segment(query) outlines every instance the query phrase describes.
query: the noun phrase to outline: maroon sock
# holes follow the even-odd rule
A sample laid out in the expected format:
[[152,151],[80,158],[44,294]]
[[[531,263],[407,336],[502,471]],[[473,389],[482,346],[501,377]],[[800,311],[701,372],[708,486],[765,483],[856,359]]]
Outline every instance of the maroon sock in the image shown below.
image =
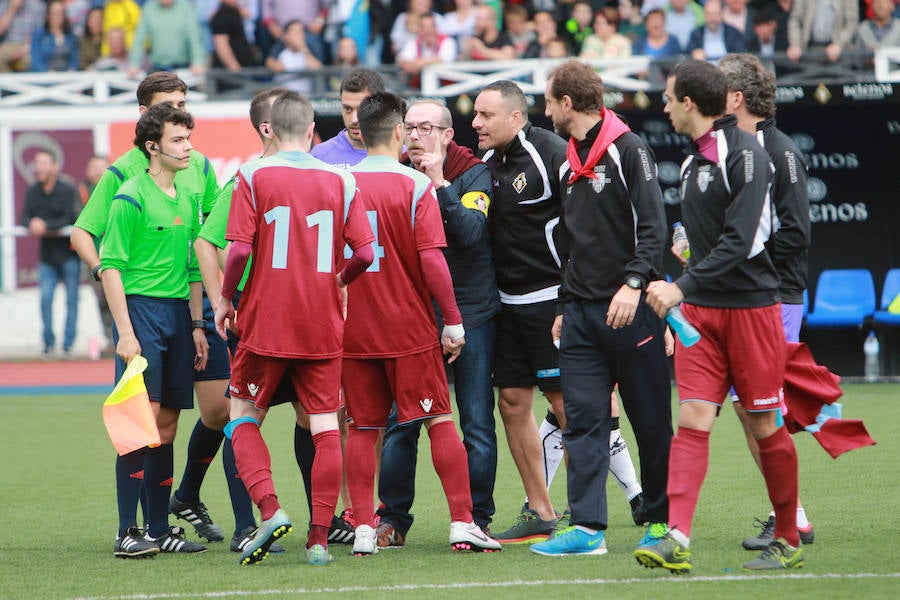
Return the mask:
[[671,441],[667,491],[669,498],[669,525],[676,528],[686,536],[690,537],[692,522],[701,487],[707,471],[709,455],[709,432],[679,426],[677,433]]
[[354,518],[357,525],[373,525],[374,519],[374,483],[376,463],[375,456],[375,450],[378,434],[378,430],[359,430],[354,425],[350,425],[347,438],[346,447],[347,456],[353,456],[353,461],[347,461],[346,467],[348,484],[353,510]]
[[316,526],[321,526],[325,528],[325,539],[319,543],[327,547],[327,531],[331,524],[340,491],[342,475],[342,455],[339,430],[335,429],[321,432],[313,436],[313,440],[316,452],[312,470],[312,502],[313,506],[311,522],[310,539]]
[[308,549],[317,544],[327,548],[327,542],[329,527],[318,525],[311,525],[307,540],[306,548]]
[[253,502],[260,508],[261,518],[265,520],[271,517],[279,507],[271,474],[271,460],[266,444],[256,423],[246,422],[239,425],[232,430],[231,440],[238,472]]
[[429,427],[428,432],[430,438],[431,450],[433,464],[442,484],[449,506],[451,521],[472,522],[472,503],[468,470],[468,460],[465,448],[452,421],[443,421]]
[[785,427],[780,427],[775,433],[766,438],[757,440],[760,452],[760,460],[770,500],[775,511],[775,538],[784,538],[795,548],[800,542],[796,522],[796,510],[798,502],[798,461],[795,447]]

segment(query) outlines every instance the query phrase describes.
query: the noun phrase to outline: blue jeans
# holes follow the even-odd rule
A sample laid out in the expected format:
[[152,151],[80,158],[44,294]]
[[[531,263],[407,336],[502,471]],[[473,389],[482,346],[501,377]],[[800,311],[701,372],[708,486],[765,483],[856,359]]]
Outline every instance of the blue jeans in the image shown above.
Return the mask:
[[[483,527],[490,523],[495,509],[493,495],[497,463],[497,443],[494,415],[495,398],[492,383],[492,370],[495,333],[495,322],[493,318],[476,327],[466,329],[466,344],[459,357],[452,365],[460,424],[467,453],[474,522]],[[383,442],[381,469],[379,483],[379,497],[384,505],[377,511],[381,518],[405,535],[413,523],[413,515],[409,512],[413,504],[418,442],[421,423],[397,425],[395,407],[391,414]]]
[[66,303],[67,309],[64,333],[63,350],[68,351],[73,344],[76,332],[78,305],[78,292],[81,264],[78,256],[72,256],[60,265],[51,265],[41,261],[38,266],[39,283],[41,300],[41,313],[43,324],[43,339],[45,351],[55,347],[55,336],[53,330],[52,307],[57,283],[62,280],[66,289]]

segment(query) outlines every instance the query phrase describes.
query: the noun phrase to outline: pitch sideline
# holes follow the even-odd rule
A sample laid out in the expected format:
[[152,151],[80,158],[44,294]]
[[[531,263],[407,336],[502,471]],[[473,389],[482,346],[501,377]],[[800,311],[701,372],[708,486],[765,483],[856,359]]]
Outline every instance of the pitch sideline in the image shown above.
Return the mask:
[[167,600],[183,598],[219,598],[260,596],[296,595],[306,593],[345,593],[401,591],[469,589],[490,588],[577,585],[648,584],[662,583],[668,585],[675,584],[705,582],[741,582],[761,580],[787,579],[791,580],[806,579],[889,579],[900,578],[900,573],[806,574],[757,575],[753,574],[741,575],[662,577],[656,578],[596,579],[483,582],[473,582],[438,584],[414,584],[375,586],[352,586],[313,588],[302,588],[263,590],[239,590],[193,593],[145,593],[129,595],[74,597],[63,600]]

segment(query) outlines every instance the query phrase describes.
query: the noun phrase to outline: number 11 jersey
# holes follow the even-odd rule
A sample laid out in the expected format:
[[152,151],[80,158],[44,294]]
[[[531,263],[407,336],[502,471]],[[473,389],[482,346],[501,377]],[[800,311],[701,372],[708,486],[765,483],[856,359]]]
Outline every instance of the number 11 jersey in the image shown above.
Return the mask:
[[253,264],[241,298],[237,321],[241,334],[241,346],[257,354],[286,358],[319,359],[336,358],[342,356],[344,327],[339,294],[335,278],[345,243],[355,249],[373,241],[374,236],[364,209],[360,204],[354,178],[349,172],[328,165],[303,152],[281,152],[243,165],[235,179],[226,239],[252,244]]

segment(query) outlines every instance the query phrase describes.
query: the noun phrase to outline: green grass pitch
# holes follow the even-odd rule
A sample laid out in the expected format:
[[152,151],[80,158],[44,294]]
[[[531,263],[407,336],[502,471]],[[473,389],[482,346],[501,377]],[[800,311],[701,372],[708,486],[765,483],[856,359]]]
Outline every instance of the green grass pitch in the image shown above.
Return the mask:
[[[631,523],[627,502],[613,481],[608,484],[610,511],[607,556],[551,558],[533,555],[525,545],[505,547],[498,555],[457,554],[448,549],[448,509],[431,464],[426,435],[422,435],[414,526],[406,548],[354,559],[346,546],[332,546],[337,561],[328,567],[310,567],[302,560],[308,514],[292,449],[293,412],[286,407],[274,408],[263,429],[273,457],[273,473],[281,501],[296,523],[294,532],[282,540],[288,551],[252,567],[240,567],[225,543],[212,544],[206,555],[161,555],[152,560],[117,560],[112,554],[116,526],[114,452],[101,422],[102,396],[4,396],[0,430],[0,599],[66,599],[294,598],[310,592],[345,598],[559,598],[572,597],[641,598],[900,598],[900,555],[891,550],[900,533],[898,510],[900,439],[900,385],[854,384],[845,387],[844,416],[863,419],[879,445],[856,450],[833,461],[807,433],[794,436],[800,457],[801,496],[816,530],[816,543],[806,548],[806,568],[792,573],[746,573],[740,566],[755,555],[740,548],[740,540],[754,533],[751,517],[767,515],[768,503],[762,479],[748,453],[734,412],[726,407],[712,435],[709,472],[700,499],[693,531],[694,573],[679,577],[640,568],[630,553],[644,531]],[[523,492],[497,417],[500,444],[494,531],[508,527],[521,504]],[[219,458],[215,459],[202,494],[213,517],[230,535],[233,524]],[[183,465],[185,444],[198,413],[190,410],[182,414],[176,452],[176,481]],[[551,492],[558,509],[565,507],[565,474],[561,470]],[[636,461],[636,448],[625,418],[622,429]],[[547,403],[536,398],[535,414],[542,414]]]

